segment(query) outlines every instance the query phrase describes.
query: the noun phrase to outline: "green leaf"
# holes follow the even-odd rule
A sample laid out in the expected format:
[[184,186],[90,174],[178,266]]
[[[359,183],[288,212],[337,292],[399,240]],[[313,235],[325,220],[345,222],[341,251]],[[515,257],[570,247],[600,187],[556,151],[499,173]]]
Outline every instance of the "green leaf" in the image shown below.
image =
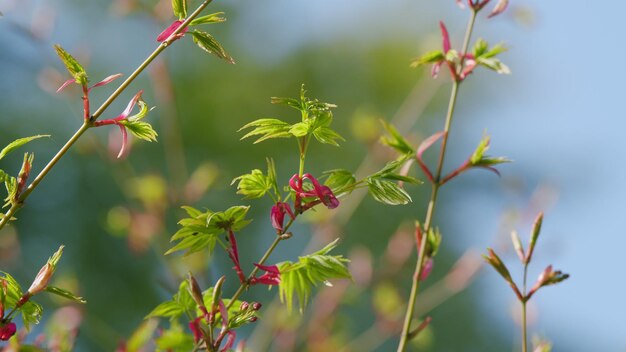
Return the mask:
[[184,352],[193,350],[194,346],[194,340],[192,336],[186,332],[180,324],[174,324],[170,328],[164,331],[155,341],[159,351],[167,351]]
[[185,0],[172,0],[172,7],[174,15],[178,17],[180,21],[187,17],[187,1]]
[[7,173],[2,170],[0,170],[0,183],[2,183],[9,177],[10,177]]
[[269,176],[264,175],[261,170],[255,169],[249,174],[242,175],[234,179],[231,183],[232,184],[238,181],[237,190],[237,194],[243,195],[245,199],[254,199],[263,197],[265,194],[273,188],[273,183]]
[[162,317],[169,318],[172,320],[177,318],[184,314],[192,315],[195,311],[196,305],[188,289],[188,284],[187,280],[183,280],[179,286],[178,292],[174,294],[171,300],[161,303],[150,312],[145,318],[146,319],[154,317]]
[[500,74],[510,74],[511,72],[509,68],[509,67],[502,63],[499,59],[495,58],[490,58],[480,57],[476,59],[477,64],[481,65],[496,72]]
[[15,177],[9,176],[9,177],[5,179],[5,185],[7,192],[7,197],[3,200],[5,200],[5,204],[2,206],[5,207],[11,204],[15,198],[17,194],[18,188],[17,180]]
[[195,218],[196,218],[202,215],[203,214],[201,211],[190,206],[182,206],[181,208],[185,210],[190,217]]
[[74,57],[64,50],[59,44],[54,46],[58,55],[70,74],[76,81],[77,84],[82,85],[86,85],[88,82],[88,78],[86,73],[84,69],[78,62]]
[[435,63],[441,61],[445,59],[444,53],[440,50],[435,50],[425,54],[418,58],[412,60],[409,66],[414,68],[425,64]]
[[29,330],[31,324],[39,324],[40,320],[43,313],[43,309],[41,305],[35,302],[31,299],[20,308],[21,313],[23,322],[26,329]]
[[79,303],[86,303],[86,299],[85,301],[82,297],[79,297],[68,291],[57,287],[52,286],[48,286],[44,289],[48,292],[65,298],[66,298]]
[[393,182],[374,178],[368,178],[367,181],[369,192],[376,201],[390,205],[403,205],[412,201],[411,198],[406,191]]
[[229,55],[221,45],[214,37],[207,33],[197,30],[191,32],[194,41],[199,47],[207,52],[216,56],[222,59],[231,64],[235,63],[234,59]]
[[483,56],[488,50],[488,44],[484,39],[480,38],[476,41],[476,42],[473,49],[473,54],[474,58],[477,58]]
[[394,126],[383,120],[380,120],[384,128],[389,135],[381,137],[381,143],[390,147],[396,150],[402,154],[415,154],[415,150],[410,144],[397,130]]
[[271,97],[271,104],[282,105],[291,107],[301,111],[305,109],[300,100],[292,98],[278,97]]
[[130,352],[137,352],[142,351],[145,346],[151,341],[155,333],[158,326],[158,320],[154,319],[143,321],[143,323],[132,333],[125,346],[125,351]]
[[304,121],[295,124],[290,127],[289,132],[291,134],[296,137],[302,137],[308,135],[311,129],[310,123],[308,121]]
[[211,255],[214,249],[217,239],[217,234],[202,234],[196,233],[195,235],[187,237],[165,252],[165,255],[168,255],[177,251],[186,250],[184,256],[187,256],[193,253],[201,251],[206,249]]
[[442,237],[439,228],[434,228],[430,227],[428,231],[427,237],[428,245],[428,251],[427,256],[432,258],[436,255],[439,249],[441,243]]
[[246,220],[245,217],[250,208],[249,206],[234,206],[229,208],[223,212],[214,213],[214,215],[207,220],[207,225],[212,223],[219,228],[226,230],[238,231],[249,224],[252,220]]
[[333,145],[334,146],[339,146],[336,140],[346,141],[343,137],[330,128],[326,127],[321,127],[314,130],[313,135],[320,143]]
[[504,157],[492,157],[485,154],[489,148],[490,140],[490,136],[484,136],[479,143],[479,144],[469,159],[472,166],[491,166],[503,163],[511,162],[512,161]]
[[275,138],[283,138],[291,136],[290,131],[290,125],[287,123],[277,119],[269,118],[265,118],[263,119],[259,119],[249,123],[239,129],[239,131],[250,128],[254,127],[254,129],[243,136],[241,139],[244,139],[253,136],[262,135],[254,142],[255,144],[268,139]]
[[150,124],[146,122],[140,121],[121,120],[120,123],[124,125],[134,136],[142,140],[153,142],[157,140],[157,133]]
[[323,175],[327,177],[324,183],[327,186],[332,190],[335,195],[341,194],[343,192],[347,190],[351,190],[351,187],[356,183],[356,179],[353,173],[347,170],[343,169],[337,169],[324,172]]
[[491,58],[499,54],[508,50],[508,49],[503,43],[499,43],[491,48],[491,49],[482,55],[483,58]]
[[321,283],[329,285],[328,280],[335,279],[350,279],[351,276],[346,266],[349,260],[340,255],[336,256],[327,255],[329,252],[336,247],[338,240],[336,240],[320,250],[309,255],[299,257],[298,263],[285,262],[278,265],[281,277],[281,281],[279,285],[280,297],[282,302],[286,302],[288,308],[291,312],[293,305],[293,301],[297,298],[301,313],[306,306],[310,297],[312,289]]
[[36,135],[34,136],[26,137],[15,140],[7,145],[7,146],[0,151],[0,160],[2,159],[8,154],[18,148],[24,145],[33,140],[45,137],[50,137],[50,135]]
[[420,180],[416,178],[409,176],[402,175],[395,173],[387,173],[383,175],[382,174],[381,178],[397,181],[400,181],[412,184],[414,184],[419,185],[424,183]]
[[218,23],[225,22],[226,18],[221,16],[224,16],[224,12],[219,12],[215,13],[199,17],[195,19],[190,22],[189,26],[194,26],[203,24]]

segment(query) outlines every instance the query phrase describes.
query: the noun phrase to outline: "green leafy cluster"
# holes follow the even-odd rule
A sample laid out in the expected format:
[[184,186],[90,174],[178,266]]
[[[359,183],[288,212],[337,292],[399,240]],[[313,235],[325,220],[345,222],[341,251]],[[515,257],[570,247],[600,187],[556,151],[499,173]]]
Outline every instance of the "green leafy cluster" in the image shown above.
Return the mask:
[[269,194],[275,202],[279,201],[281,198],[281,194],[279,190],[277,182],[275,164],[272,158],[267,158],[267,174],[264,174],[261,170],[257,169],[252,170],[249,174],[245,174],[235,178],[231,183],[231,185],[238,181],[237,190],[237,194],[243,195],[245,199],[255,199],[260,198],[267,194]]
[[470,157],[470,165],[478,167],[489,167],[500,164],[505,163],[511,162],[511,160],[504,157],[492,157],[486,154],[489,148],[490,140],[490,136],[486,136],[482,138],[477,147]]
[[302,311],[306,306],[310,297],[312,289],[322,283],[330,286],[328,280],[335,279],[351,279],[351,276],[346,266],[349,260],[340,255],[335,256],[327,254],[337,246],[337,239],[320,250],[314,253],[305,256],[301,256],[297,262],[286,261],[278,265],[281,275],[281,280],[279,287],[281,301],[286,302],[288,309],[292,310],[294,298],[298,299],[300,311]]
[[306,95],[306,91],[303,84],[302,86],[299,99],[295,98],[283,98],[275,97],[271,98],[271,103],[275,104],[288,106],[301,112],[301,121],[293,124],[274,118],[264,118],[256,120],[245,125],[240,130],[253,128],[240,139],[256,136],[261,136],[254,141],[255,144],[268,139],[296,137],[306,141],[311,136],[321,143],[338,146],[338,141],[345,140],[336,132],[330,128],[333,118],[332,109],[337,106],[334,104],[321,102],[316,99],[309,99]]
[[179,221],[179,225],[183,226],[171,238],[171,242],[179,241],[176,245],[167,251],[166,255],[177,251],[186,250],[185,255],[201,251],[206,249],[211,254],[218,240],[218,236],[225,231],[239,231],[252,221],[245,218],[250,206],[233,206],[222,212],[213,212],[208,210],[204,212],[189,206],[182,207],[190,216]]
[[[4,199],[5,203],[3,207],[10,205],[15,202],[19,196],[18,182],[18,178],[24,178],[28,176],[24,174],[26,167],[31,168],[34,156],[32,153],[25,153],[22,168],[17,177],[12,176],[0,168],[0,182],[3,182],[7,191],[7,197]],[[9,154],[20,147],[34,140],[45,137],[51,137],[48,135],[36,135],[17,139],[5,146],[0,152],[0,161]],[[0,215],[4,215],[1,212]]]
[[141,120],[146,117],[150,110],[147,105],[144,101],[140,99],[137,103],[138,103],[140,110],[138,113],[127,118],[119,121],[119,123],[125,127],[136,137],[142,140],[153,142],[157,140],[157,133],[150,124]]
[[[0,270],[0,282],[6,282],[6,297],[2,289],[0,289],[0,297],[4,302],[4,307],[15,307],[20,299],[24,294],[20,285],[10,274]],[[30,329],[31,324],[38,324],[43,313],[43,309],[41,305],[31,300],[29,300],[21,306],[19,310],[21,312],[22,320],[26,329]]]
[[87,74],[85,70],[81,64],[71,55],[66,51],[58,44],[54,46],[59,57],[70,74],[74,79],[76,84],[78,84],[82,86],[86,86],[89,82]]
[[487,42],[482,39],[478,39],[474,46],[472,53],[477,64],[487,68],[496,72],[500,74],[510,74],[511,72],[508,66],[502,63],[496,56],[506,51],[508,49],[501,43],[496,45],[490,48]]
[[[231,64],[235,63],[234,59],[228,54],[220,43],[210,34],[206,32],[195,29],[190,34],[192,35],[193,41],[197,46],[208,53],[216,56]],[[226,20],[223,11],[196,18],[189,23],[189,27],[200,25],[225,22]],[[178,17],[181,22],[187,17],[187,0],[172,0],[172,8],[174,15]]]

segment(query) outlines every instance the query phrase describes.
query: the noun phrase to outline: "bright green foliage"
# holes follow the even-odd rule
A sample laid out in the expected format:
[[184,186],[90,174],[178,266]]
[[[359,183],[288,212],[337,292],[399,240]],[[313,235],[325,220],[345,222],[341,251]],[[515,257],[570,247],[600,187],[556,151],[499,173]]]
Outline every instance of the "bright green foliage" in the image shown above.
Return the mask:
[[246,134],[240,139],[244,139],[253,136],[261,135],[261,137],[254,141],[255,144],[267,139],[278,138],[282,138],[291,137],[290,128],[289,124],[280,120],[271,118],[266,118],[262,119],[259,119],[247,124],[238,130],[240,131],[249,128],[254,127],[254,129]]
[[154,317],[164,317],[173,320],[178,318],[184,314],[188,316],[195,316],[195,309],[196,305],[189,291],[188,287],[189,283],[184,279],[179,286],[179,290],[172,298],[172,300],[161,303],[150,312],[146,317],[146,319]]
[[248,174],[242,175],[234,179],[231,183],[231,185],[238,181],[237,190],[237,194],[243,195],[245,199],[252,199],[261,198],[271,190],[273,190],[274,194],[270,194],[275,202],[281,198],[277,183],[275,165],[273,160],[268,158],[267,161],[268,167],[267,174],[263,174],[262,170],[254,169]]
[[427,238],[428,244],[427,248],[428,252],[427,253],[427,257],[434,257],[437,253],[441,244],[442,236],[440,232],[439,228],[435,228],[431,227],[428,230]]
[[7,192],[7,197],[3,200],[5,200],[5,204],[2,206],[5,207],[11,205],[13,201],[16,197],[18,191],[18,187],[17,178],[10,176],[4,179],[6,180],[4,181]]
[[207,249],[210,255],[212,253],[219,235],[226,230],[238,231],[250,223],[245,217],[249,209],[249,206],[234,206],[223,212],[213,212],[209,211],[203,212],[191,207],[183,207],[191,217],[180,220],[179,225],[183,226],[171,237],[171,241],[180,241],[165,253],[166,255],[181,250],[186,250],[186,255]]
[[346,266],[349,260],[340,255],[332,256],[327,254],[336,247],[338,240],[336,240],[320,250],[309,255],[299,257],[298,262],[283,262],[278,265],[281,277],[281,281],[279,285],[280,295],[281,301],[286,302],[288,309],[292,310],[294,298],[298,299],[300,311],[303,311],[307,304],[311,294],[312,289],[321,283],[329,285],[328,280],[333,279],[350,279],[351,276]]
[[229,55],[218,41],[214,37],[207,33],[199,30],[195,30],[191,32],[194,43],[199,47],[207,52],[216,56],[222,59],[231,64],[235,63],[234,59]]
[[178,17],[180,21],[187,17],[187,0],[172,0],[172,8],[174,15]]
[[218,12],[216,13],[215,13],[199,17],[195,19],[190,22],[189,26],[194,26],[204,24],[219,23],[224,22],[227,20],[224,16],[224,12]]
[[506,51],[508,49],[502,44],[497,44],[490,49],[487,42],[482,39],[478,39],[473,49],[473,54],[477,64],[485,67],[494,71],[501,74],[509,74],[511,73],[510,69],[497,58],[495,57],[499,54]]
[[176,322],[172,322],[169,329],[163,331],[163,333],[155,340],[159,352],[160,351],[189,351],[193,350],[194,345],[194,341],[192,335],[185,331],[185,328],[180,324]]
[[158,320],[153,319],[144,321],[133,333],[128,340],[125,346],[125,351],[130,352],[136,352],[143,351],[145,346],[151,341],[155,333],[158,326]]
[[411,61],[410,66],[414,68],[422,65],[436,63],[442,61],[445,57],[444,53],[440,50],[435,50],[425,54],[420,57],[416,58]]
[[402,205],[407,204],[413,200],[411,198],[406,191],[393,182],[385,180],[371,178],[367,180],[368,189],[371,196],[378,201],[390,205]]
[[2,159],[8,154],[16,149],[33,140],[45,137],[50,137],[50,135],[36,135],[34,136],[26,137],[18,139],[10,143],[0,151],[0,160]]
[[333,119],[333,115],[331,109],[336,107],[336,105],[309,99],[305,94],[304,86],[302,85],[300,99],[272,97],[271,103],[275,104],[288,106],[301,111],[301,121],[294,124],[290,124],[281,120],[272,118],[265,118],[256,120],[243,126],[239,131],[250,128],[254,128],[241,138],[244,139],[253,136],[262,136],[253,143],[255,143],[274,138],[296,137],[305,140],[307,137],[312,136],[321,143],[338,146],[338,141],[345,140],[340,135],[330,128]]
[[323,173],[323,177],[327,177],[324,184],[330,188],[337,197],[342,194],[351,192],[356,182],[356,179],[353,173],[347,170],[343,169],[337,169],[333,170],[330,170]]
[[473,153],[470,158],[470,162],[472,166],[487,167],[503,163],[511,162],[512,161],[504,157],[492,157],[485,154],[489,148],[490,140],[490,136],[485,136],[481,141]]
[[75,80],[77,84],[84,86],[88,84],[88,78],[86,72],[82,66],[78,62],[74,57],[67,52],[59,45],[55,45],[55,48],[58,55],[70,74]]
[[133,135],[140,139],[147,141],[156,141],[157,133],[152,127],[149,123],[141,121],[146,116],[149,111],[150,110],[145,102],[139,99],[138,104],[141,110],[136,114],[131,116],[126,119],[120,120],[119,123],[126,127]]
[[402,154],[408,154],[412,155],[415,154],[415,150],[410,144],[397,130],[394,126],[390,124],[383,120],[380,120],[383,126],[389,135],[381,137],[381,143],[390,147],[396,150]]
[[[0,281],[6,282],[7,286],[7,295],[4,297],[5,301],[4,305],[6,310],[11,307],[15,307],[18,301],[24,294],[20,286],[12,276],[6,272],[0,271]],[[43,311],[41,305],[30,300],[23,304],[20,308],[23,322],[26,329],[29,329],[31,324],[38,324]]]

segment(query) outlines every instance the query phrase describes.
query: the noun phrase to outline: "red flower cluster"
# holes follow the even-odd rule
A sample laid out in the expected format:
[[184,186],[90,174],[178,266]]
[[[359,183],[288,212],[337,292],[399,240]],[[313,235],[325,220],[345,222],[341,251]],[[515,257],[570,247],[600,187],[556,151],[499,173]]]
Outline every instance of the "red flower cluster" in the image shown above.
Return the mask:
[[[308,173],[300,177],[297,173],[290,179],[289,184],[292,189],[295,193],[295,199],[294,206],[297,213],[301,213],[320,203],[324,204],[329,209],[333,209],[339,206],[339,201],[328,186],[321,185],[318,180]],[[303,187],[303,181],[307,179],[313,184],[313,189],[309,191],[305,191]],[[316,199],[302,204],[305,198],[318,198]]]

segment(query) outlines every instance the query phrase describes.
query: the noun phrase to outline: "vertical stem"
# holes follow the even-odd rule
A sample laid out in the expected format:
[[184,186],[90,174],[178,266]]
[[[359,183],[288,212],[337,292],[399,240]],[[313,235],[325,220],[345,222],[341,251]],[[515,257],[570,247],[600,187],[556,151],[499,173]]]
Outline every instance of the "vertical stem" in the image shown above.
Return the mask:
[[523,287],[523,298],[522,303],[522,323],[521,321],[522,329],[522,351],[527,352],[527,306],[527,275],[528,263],[524,263]]
[[[400,341],[398,345],[397,352],[403,352],[406,348],[409,339],[411,324],[419,290],[420,278],[425,262],[427,243],[426,237],[431,227],[440,188],[443,185],[440,183],[449,134],[455,110],[461,80],[454,80],[449,101],[444,128],[444,133],[442,140],[437,167],[430,198],[423,226],[423,232],[424,240],[421,241],[416,265],[412,279],[412,284],[403,325]],[[476,11],[472,11],[468,24],[463,45],[461,57],[463,58],[467,52],[477,13]],[[463,68],[463,59],[458,68],[458,72],[462,72]]]

